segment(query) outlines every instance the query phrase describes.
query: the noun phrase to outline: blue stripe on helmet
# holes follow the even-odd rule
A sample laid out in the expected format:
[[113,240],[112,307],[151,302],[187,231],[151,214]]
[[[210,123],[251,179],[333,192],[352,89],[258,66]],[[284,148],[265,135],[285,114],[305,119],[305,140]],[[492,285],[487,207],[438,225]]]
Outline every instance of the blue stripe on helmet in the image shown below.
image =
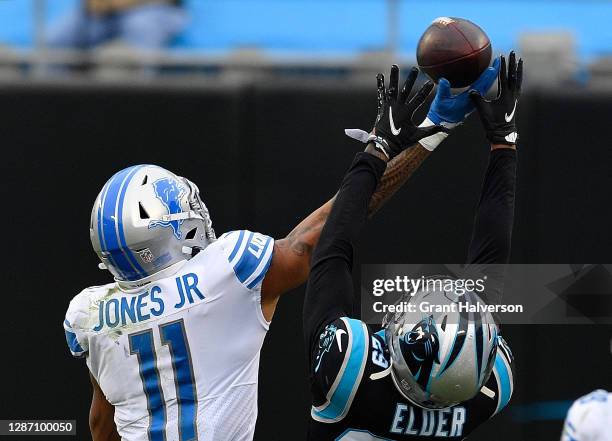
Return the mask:
[[119,216],[117,208],[118,201],[124,182],[127,184],[133,175],[135,171],[144,166],[134,166],[116,173],[109,182],[103,201],[101,217],[102,241],[111,261],[121,277],[126,280],[136,280],[143,277],[131,263],[120,243],[118,231],[119,221]]
[[448,369],[449,369],[454,362],[459,356],[465,345],[465,341],[469,325],[469,322],[465,315],[465,312],[459,312],[459,322],[457,330],[455,333],[453,344],[447,359],[443,367],[439,371],[436,377],[440,377]]
[[510,375],[506,366],[499,353],[496,358],[494,368],[497,372],[500,383],[499,386],[499,395],[498,404],[495,413],[497,413],[507,405],[510,400],[512,391],[512,386],[510,382]]
[[106,245],[106,240],[105,240],[103,231],[102,214],[103,209],[110,182],[114,178],[115,174],[105,185],[102,191],[100,198],[100,207],[98,208],[97,219],[98,240],[99,240],[101,250],[105,253],[112,266],[116,268],[121,278],[125,279],[123,274],[114,259],[113,256],[108,253],[108,249]]
[[123,227],[123,203],[128,186],[135,173],[144,166],[135,166],[127,177],[122,189],[119,199],[118,218],[117,218],[120,243],[121,243],[122,250],[134,268],[140,273],[138,278],[143,278],[149,275],[138,262],[132,252],[127,245],[125,237],[125,233]]

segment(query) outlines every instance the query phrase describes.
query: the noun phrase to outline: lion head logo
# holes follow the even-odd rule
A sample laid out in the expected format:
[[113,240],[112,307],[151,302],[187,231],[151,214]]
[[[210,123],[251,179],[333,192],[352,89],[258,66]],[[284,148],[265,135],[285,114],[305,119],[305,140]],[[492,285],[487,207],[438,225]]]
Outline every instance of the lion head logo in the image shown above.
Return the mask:
[[[180,200],[186,190],[173,178],[162,178],[153,183],[155,193],[157,197],[165,207],[168,215],[177,214],[183,211],[181,207]],[[175,220],[169,221],[157,220],[153,220],[148,225],[148,229],[157,227],[172,228],[174,236],[179,240],[181,239],[182,235],[180,230],[183,220]]]

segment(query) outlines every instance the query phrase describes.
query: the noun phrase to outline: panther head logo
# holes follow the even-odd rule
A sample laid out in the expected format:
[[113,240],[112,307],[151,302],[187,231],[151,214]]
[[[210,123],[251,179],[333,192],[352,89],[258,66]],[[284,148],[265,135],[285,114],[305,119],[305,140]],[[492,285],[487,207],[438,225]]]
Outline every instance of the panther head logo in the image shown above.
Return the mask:
[[[168,215],[177,214],[183,211],[180,203],[180,199],[184,194],[185,188],[178,183],[174,178],[162,178],[153,183],[154,190],[157,197],[165,207]],[[156,227],[172,228],[174,236],[179,240],[181,239],[182,235],[180,230],[183,220],[161,221],[163,220],[153,220],[148,224],[148,229]]]
[[439,357],[440,345],[439,338],[432,315],[415,325],[411,331],[403,335],[400,340],[400,347],[404,358],[411,372],[420,386],[426,389],[434,363],[440,364]]
[[315,372],[317,372],[321,364],[322,359],[325,354],[329,351],[334,341],[336,333],[338,329],[336,325],[331,324],[327,325],[323,332],[319,335],[318,349],[315,361],[318,363],[315,368]]

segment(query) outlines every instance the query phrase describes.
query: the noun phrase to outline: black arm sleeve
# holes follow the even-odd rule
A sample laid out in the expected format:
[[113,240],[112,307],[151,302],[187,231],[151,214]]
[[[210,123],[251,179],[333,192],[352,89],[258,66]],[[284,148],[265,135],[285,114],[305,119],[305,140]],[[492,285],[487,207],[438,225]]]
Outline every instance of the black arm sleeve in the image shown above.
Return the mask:
[[516,177],[516,166],[517,162],[516,151],[512,149],[496,149],[491,152],[475,219],[472,237],[468,252],[468,271],[472,277],[487,276],[486,302],[492,304],[498,304],[501,299],[505,269],[510,257],[512,228],[514,219],[514,212]]
[[323,229],[317,246],[314,252],[311,271],[307,285],[303,310],[303,322],[305,343],[309,357],[317,340],[321,327],[339,317],[353,315],[353,284],[352,280],[353,242],[366,222],[368,205],[371,198],[386,167],[386,162],[368,153],[363,152],[357,154],[343,180],[329,216]]

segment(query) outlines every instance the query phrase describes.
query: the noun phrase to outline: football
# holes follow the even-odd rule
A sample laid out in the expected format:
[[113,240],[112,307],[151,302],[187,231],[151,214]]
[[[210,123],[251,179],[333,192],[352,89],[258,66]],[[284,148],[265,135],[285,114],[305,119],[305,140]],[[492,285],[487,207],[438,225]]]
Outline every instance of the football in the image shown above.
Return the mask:
[[490,39],[478,25],[466,19],[450,17],[439,17],[426,29],[419,41],[417,49],[417,61],[420,69],[436,82],[443,77],[447,79],[453,88],[460,88],[468,86],[475,81],[491,62],[492,50]]

